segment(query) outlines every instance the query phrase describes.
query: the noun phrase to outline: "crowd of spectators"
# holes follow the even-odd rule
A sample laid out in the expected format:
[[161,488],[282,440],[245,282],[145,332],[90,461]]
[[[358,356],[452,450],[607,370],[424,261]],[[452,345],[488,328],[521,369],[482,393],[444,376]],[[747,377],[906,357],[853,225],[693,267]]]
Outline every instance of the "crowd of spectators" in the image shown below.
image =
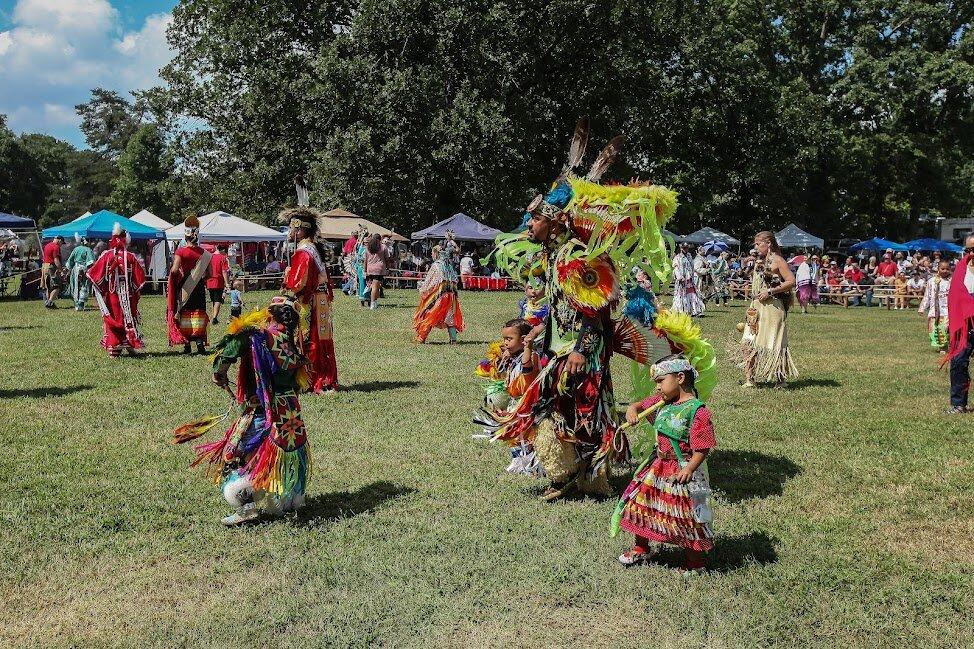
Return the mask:
[[[935,276],[942,261],[953,267],[957,259],[947,259],[939,251],[931,254],[898,252],[888,249],[879,255],[874,252],[851,255],[820,255],[801,252],[789,259],[794,271],[802,261],[808,264],[812,283],[816,286],[820,302],[842,305],[847,308],[854,306],[872,306],[880,302],[892,309],[907,309],[922,302],[928,281]],[[757,257],[753,250],[750,254],[729,258],[730,271],[729,282],[732,297],[750,299],[750,280]]]

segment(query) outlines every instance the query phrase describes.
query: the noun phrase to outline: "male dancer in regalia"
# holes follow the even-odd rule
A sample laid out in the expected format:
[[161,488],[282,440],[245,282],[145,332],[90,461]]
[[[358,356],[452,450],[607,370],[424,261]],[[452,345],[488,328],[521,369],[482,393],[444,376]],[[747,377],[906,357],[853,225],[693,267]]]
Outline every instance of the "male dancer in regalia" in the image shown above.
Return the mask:
[[184,353],[192,353],[191,345],[195,341],[198,353],[206,353],[207,333],[209,319],[206,307],[206,292],[205,281],[209,276],[211,255],[197,244],[200,224],[196,215],[191,215],[184,220],[185,231],[184,236],[186,244],[175,252],[169,275],[169,284],[167,296],[167,318],[170,347],[182,344]]
[[91,281],[103,320],[104,329],[102,345],[111,357],[117,358],[124,349],[131,355],[145,346],[139,329],[140,319],[138,305],[141,289],[145,282],[144,269],[132,252],[128,252],[129,236],[116,224],[108,247],[91,266],[84,279]]
[[302,352],[308,359],[308,369],[311,379],[310,390],[318,394],[338,390],[337,366],[333,337],[332,314],[333,293],[327,268],[330,255],[325,247],[314,241],[319,230],[318,219],[322,217],[313,209],[306,207],[299,207],[283,212],[281,216],[290,224],[290,239],[296,243],[296,249],[284,274],[283,294],[293,299],[299,305],[302,315],[299,330],[298,343],[302,348]]

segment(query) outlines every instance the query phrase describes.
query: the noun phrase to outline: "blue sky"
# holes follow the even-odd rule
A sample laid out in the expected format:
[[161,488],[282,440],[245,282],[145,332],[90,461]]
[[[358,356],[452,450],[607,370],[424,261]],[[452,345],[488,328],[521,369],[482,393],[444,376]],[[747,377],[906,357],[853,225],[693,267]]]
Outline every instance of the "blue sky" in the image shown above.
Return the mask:
[[165,30],[176,1],[167,0],[0,0],[0,113],[7,115],[8,126],[16,132],[36,132],[49,134],[84,146],[73,105],[88,100],[90,88],[100,86],[126,93],[133,89],[149,87],[158,82],[157,70],[173,56],[165,40]]

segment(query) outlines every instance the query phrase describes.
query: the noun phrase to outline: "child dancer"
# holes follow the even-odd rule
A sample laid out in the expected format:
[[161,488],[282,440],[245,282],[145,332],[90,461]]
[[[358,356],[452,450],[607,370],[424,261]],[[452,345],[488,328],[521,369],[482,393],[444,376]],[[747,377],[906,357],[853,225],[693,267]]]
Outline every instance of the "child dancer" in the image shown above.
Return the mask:
[[526,283],[525,288],[525,297],[519,302],[520,312],[520,318],[528,322],[532,327],[536,327],[543,323],[547,317],[548,313],[549,307],[545,298],[545,288],[543,283],[536,279]]
[[[303,505],[312,461],[298,396],[299,391],[307,388],[309,380],[304,359],[299,353],[294,339],[299,317],[294,302],[278,295],[268,308],[231,321],[227,333],[215,348],[212,380],[220,388],[229,389],[228,370],[235,361],[241,361],[237,377],[235,399],[240,414],[222,438],[196,447],[196,458],[192,465],[204,464],[211,479],[220,485],[225,499],[237,511],[221,521],[226,526],[238,526],[265,516],[278,517]],[[175,443],[184,443],[199,438],[221,421],[219,417],[208,417],[180,426],[174,433]]]
[[948,344],[948,304],[947,300],[951,282],[951,271],[949,261],[940,261],[937,273],[927,284],[926,290],[918,311],[920,313],[926,313],[928,321],[928,330],[932,347],[938,350],[942,353],[946,353]]
[[[618,561],[627,566],[644,562],[651,555],[650,542],[666,543],[683,547],[685,552],[684,572],[703,572],[705,553],[713,549],[712,513],[708,502],[710,489],[705,462],[710,449],[717,446],[710,411],[696,396],[694,386],[697,372],[685,357],[671,354],[652,365],[651,374],[657,386],[657,394],[631,405],[625,416],[630,426],[638,423],[642,414],[653,423],[656,434],[656,450],[637,472],[617,505],[612,532],[614,536],[620,527],[635,535],[635,546],[620,556]],[[655,411],[647,415],[644,411],[654,407]]]
[[457,333],[464,331],[464,323],[458,297],[457,286],[459,277],[452,263],[452,248],[435,246],[433,250],[434,261],[419,288],[420,300],[413,321],[416,337],[415,341],[423,344],[433,328],[447,328],[451,345],[457,343]]
[[[504,377],[505,390],[514,403],[525,394],[539,373],[540,358],[533,348],[533,342],[538,332],[527,320],[518,318],[506,322],[501,331],[504,354],[502,365],[506,373]],[[506,469],[508,472],[529,475],[539,475],[540,467],[529,438],[533,437],[533,430],[519,436],[511,450],[512,460]]]

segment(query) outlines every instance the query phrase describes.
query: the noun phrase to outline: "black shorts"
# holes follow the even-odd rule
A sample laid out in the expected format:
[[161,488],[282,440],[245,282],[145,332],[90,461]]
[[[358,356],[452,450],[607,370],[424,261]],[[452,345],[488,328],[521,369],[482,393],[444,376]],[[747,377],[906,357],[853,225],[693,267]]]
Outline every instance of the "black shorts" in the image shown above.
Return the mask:
[[384,281],[384,276],[382,275],[367,275],[366,278],[366,282],[370,282],[374,280],[378,280],[380,283]]
[[240,306],[231,306],[230,310],[230,314],[232,318],[235,318],[240,316],[242,311],[242,307]]
[[217,303],[224,304],[224,289],[214,289],[210,288],[212,289],[208,289],[211,303]]

